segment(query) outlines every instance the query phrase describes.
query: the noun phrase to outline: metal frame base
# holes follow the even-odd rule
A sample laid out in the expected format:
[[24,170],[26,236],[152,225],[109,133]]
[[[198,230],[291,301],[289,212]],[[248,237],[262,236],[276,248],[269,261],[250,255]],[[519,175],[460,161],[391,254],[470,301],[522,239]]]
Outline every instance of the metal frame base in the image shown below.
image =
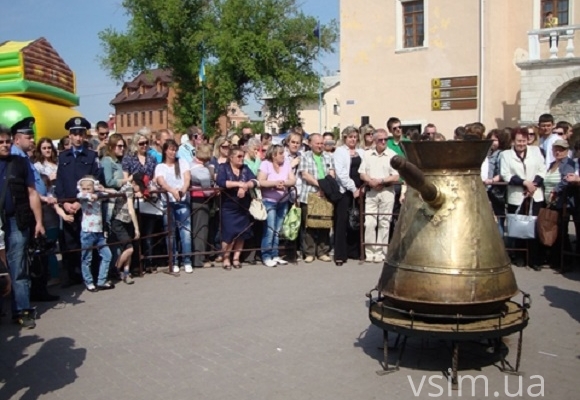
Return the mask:
[[[504,304],[506,309],[496,314],[475,316],[422,314],[395,308],[384,298],[373,299],[371,294],[374,290],[367,294],[370,300],[369,309],[369,317],[372,323],[383,330],[383,358],[382,369],[376,372],[379,376],[387,375],[399,370],[408,338],[412,337],[448,340],[452,342],[453,348],[451,364],[452,388],[457,389],[457,375],[459,355],[459,342],[488,339],[493,344],[494,351],[500,355],[500,370],[506,374],[520,375],[519,371],[523,338],[523,330],[529,322],[529,310],[531,303],[529,294],[522,292],[523,298],[521,305],[510,300]],[[505,353],[501,350],[502,338],[515,333],[519,334],[517,347],[515,368],[505,358]],[[395,365],[388,365],[388,356],[389,352],[388,337],[389,332],[398,333],[394,348],[398,348],[399,338],[403,338],[401,346]]]

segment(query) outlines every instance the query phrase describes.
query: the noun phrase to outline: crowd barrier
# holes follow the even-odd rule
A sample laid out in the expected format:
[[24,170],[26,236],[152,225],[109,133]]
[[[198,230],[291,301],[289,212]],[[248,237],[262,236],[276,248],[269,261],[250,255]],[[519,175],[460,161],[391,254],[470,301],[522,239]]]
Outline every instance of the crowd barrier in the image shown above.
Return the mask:
[[[140,275],[144,275],[143,263],[149,259],[167,259],[170,266],[173,256],[173,240],[176,240],[174,231],[176,227],[171,210],[172,203],[168,203],[168,207],[162,207],[148,200],[148,206],[159,209],[159,216],[167,218],[167,229],[150,235],[141,236],[138,240],[132,239],[131,242],[138,242],[138,257],[139,261],[138,270]],[[204,189],[191,186],[190,191],[197,190],[212,194],[203,198],[202,204],[217,211],[213,214],[218,216],[218,221],[210,217],[207,229],[211,232],[210,225],[215,224],[220,227],[223,222],[219,207],[220,196],[226,196],[237,201],[237,199],[226,192],[225,189],[219,188]],[[366,215],[365,208],[365,197],[368,190],[368,185],[362,185],[359,200],[360,244],[360,263],[365,262],[365,245],[374,245],[388,248],[389,243],[366,243],[364,239],[364,225]],[[204,241],[204,251],[193,251],[189,253],[179,253],[180,256],[193,256],[197,255],[218,256],[222,253],[220,229],[218,229],[217,241],[208,236]],[[154,254],[148,257],[143,254],[143,239],[159,239],[151,245],[154,247],[167,238],[167,254]],[[565,257],[579,258],[580,254],[574,251],[566,249],[566,240],[560,240],[560,256],[559,267],[562,271],[566,270]],[[573,216],[565,203],[562,212],[562,223],[559,228],[559,237],[564,237],[569,230],[568,228]],[[289,246],[279,246],[277,250],[290,251],[292,255],[290,261],[295,260],[294,254],[298,251],[297,241],[291,241]],[[505,247],[509,252],[525,252],[526,265],[529,265],[529,248],[521,248]],[[143,213],[140,210],[145,199],[136,202],[137,216],[141,227]],[[389,215],[394,219],[398,217],[399,213],[390,213],[379,212],[371,214],[376,217]],[[106,243],[111,248],[127,243],[129,241],[115,241]],[[259,245],[255,247],[243,248],[243,252],[261,251],[262,249]],[[192,243],[199,233],[192,230],[191,226],[185,228],[192,236]],[[124,196],[123,194],[108,194],[102,197],[103,200]],[[200,209],[191,210],[190,220],[193,221],[196,213],[200,212]],[[155,191],[150,194],[161,196],[166,196],[166,191]],[[247,230],[252,229],[257,222],[253,220],[240,235]],[[75,199],[59,199],[58,203],[79,201]],[[67,250],[59,253],[79,252],[85,249]],[[492,184],[496,186],[506,186],[505,181]],[[292,187],[290,193],[296,194],[296,188]],[[98,245],[86,249],[99,249]],[[267,225],[263,221],[264,229],[268,229]],[[248,212],[248,208],[243,208]],[[505,217],[496,215],[495,217]]]
[[[151,196],[147,199],[139,199],[135,201],[135,205],[139,226],[142,226],[143,214],[156,215],[166,220],[168,225],[163,224],[165,230],[148,235],[144,235],[136,239],[121,241],[108,241],[106,245],[112,248],[128,243],[137,243],[136,249],[138,253],[138,274],[143,277],[144,273],[143,263],[148,260],[167,259],[167,265],[171,268],[173,257],[173,241],[177,239],[175,232],[178,227],[173,217],[173,203],[160,201],[163,196],[167,197],[167,192],[162,190],[150,191]],[[191,187],[188,191],[204,192],[205,197],[190,198],[190,205],[193,199],[203,199],[195,203],[206,206],[209,212],[213,209],[214,219],[210,216],[206,227],[208,234],[203,242],[204,251],[193,251],[188,253],[178,252],[179,256],[193,256],[197,255],[216,256],[221,255],[221,225],[228,222],[222,220],[222,214],[219,210],[222,197],[227,197],[237,202],[246,213],[250,209],[240,204],[237,197],[230,195],[224,188],[209,188]],[[143,243],[145,239],[157,239],[150,245],[154,248],[166,239],[167,254],[153,254],[149,256],[144,255]],[[242,253],[256,252],[273,249],[259,246],[262,237],[249,239],[258,243],[258,247],[243,247]],[[297,241],[290,241],[288,245],[276,247],[280,251],[286,251],[293,255],[297,252]],[[237,237],[241,235],[248,230],[253,229],[257,223],[262,224],[264,229],[270,229],[264,221],[256,221],[250,217],[250,223]],[[104,246],[91,246],[91,247],[55,252],[59,254],[78,252],[85,250],[95,250]],[[199,233],[192,230],[192,225],[183,227],[191,236],[193,250],[193,241],[198,237]],[[126,196],[123,194],[105,194],[99,200],[107,200]],[[189,218],[193,225],[196,213],[201,212],[201,208],[197,207],[196,209],[191,208]],[[77,202],[76,198],[56,200],[59,204]],[[292,186],[286,196],[296,198],[296,188]],[[212,230],[212,223],[217,231],[218,235],[211,237],[209,234]],[[167,273],[178,275],[169,267]],[[141,210],[146,204],[148,213]],[[288,259],[295,262],[296,257],[294,256]],[[154,214],[150,214],[152,210],[157,210]],[[214,217],[219,216],[217,221]]]

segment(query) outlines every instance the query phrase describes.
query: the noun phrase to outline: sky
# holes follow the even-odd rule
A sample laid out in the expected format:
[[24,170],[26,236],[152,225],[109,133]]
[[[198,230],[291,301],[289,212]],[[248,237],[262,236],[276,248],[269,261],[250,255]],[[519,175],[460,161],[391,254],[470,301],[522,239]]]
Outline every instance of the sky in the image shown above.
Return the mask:
[[[0,0],[0,7],[3,17],[0,26],[0,43],[6,41],[27,41],[45,37],[74,72],[76,76],[77,93],[80,97],[79,112],[93,124],[100,120],[106,120],[113,109],[109,104],[123,84],[109,78],[107,72],[100,66],[99,55],[103,52],[97,33],[109,27],[125,32],[128,19],[120,0]],[[339,20],[339,0],[297,0],[305,14],[316,17],[324,24],[333,19]],[[323,56],[317,68],[320,72],[324,70],[333,73],[339,69],[338,43],[335,53]],[[250,104],[244,108],[252,118],[256,118],[254,111],[260,109],[255,100],[250,100]]]

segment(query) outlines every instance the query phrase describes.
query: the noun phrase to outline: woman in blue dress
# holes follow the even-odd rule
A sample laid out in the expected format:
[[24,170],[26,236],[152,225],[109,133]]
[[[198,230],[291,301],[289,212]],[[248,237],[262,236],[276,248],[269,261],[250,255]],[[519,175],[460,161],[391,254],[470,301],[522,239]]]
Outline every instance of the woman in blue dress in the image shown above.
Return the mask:
[[[218,186],[225,189],[221,196],[221,230],[223,257],[223,268],[230,271],[232,267],[241,269],[240,256],[245,241],[252,237],[252,230],[253,220],[249,212],[251,200],[250,190],[256,187],[258,183],[254,174],[244,162],[244,152],[240,146],[231,146],[229,151],[228,162],[219,165],[216,181]],[[233,251],[233,259],[229,259]]]

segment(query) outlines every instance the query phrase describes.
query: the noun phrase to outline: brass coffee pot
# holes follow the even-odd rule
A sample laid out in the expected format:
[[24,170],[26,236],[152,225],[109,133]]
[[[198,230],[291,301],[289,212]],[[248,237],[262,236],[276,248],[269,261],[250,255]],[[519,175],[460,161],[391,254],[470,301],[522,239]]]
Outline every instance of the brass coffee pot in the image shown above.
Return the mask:
[[438,141],[401,142],[407,159],[398,156],[391,159],[391,165],[399,171],[408,188],[388,251],[378,286],[379,293],[397,307],[421,313],[449,315],[462,314],[482,315],[500,310],[504,303],[518,292],[516,281],[483,184],[480,175],[481,165],[491,145],[491,141]]

